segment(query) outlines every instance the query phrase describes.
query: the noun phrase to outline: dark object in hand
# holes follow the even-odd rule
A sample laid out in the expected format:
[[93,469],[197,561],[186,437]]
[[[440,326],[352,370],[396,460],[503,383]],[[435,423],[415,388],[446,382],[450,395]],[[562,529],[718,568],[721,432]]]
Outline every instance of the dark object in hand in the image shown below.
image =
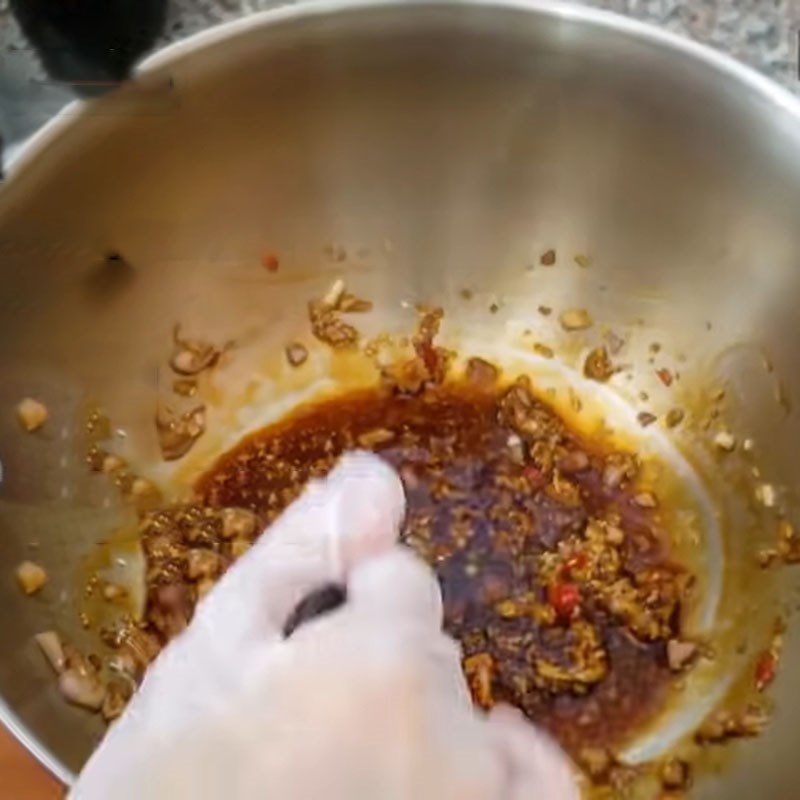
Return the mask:
[[288,638],[296,629],[306,622],[334,610],[344,604],[346,600],[346,590],[339,585],[330,583],[323,586],[309,593],[295,608],[284,625],[283,632],[284,637]]
[[69,84],[80,95],[100,94],[126,78],[135,62],[151,48],[164,27],[167,0],[11,0],[11,6],[26,35],[36,49],[48,74],[55,80]]

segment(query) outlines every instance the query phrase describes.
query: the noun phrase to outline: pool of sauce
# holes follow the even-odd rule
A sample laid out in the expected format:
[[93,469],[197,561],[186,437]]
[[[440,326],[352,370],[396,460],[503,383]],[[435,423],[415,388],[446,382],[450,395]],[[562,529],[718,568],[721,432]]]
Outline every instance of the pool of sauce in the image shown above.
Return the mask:
[[[359,391],[300,408],[285,419],[246,438],[222,457],[195,486],[202,505],[251,508],[267,525],[298,495],[309,478],[325,476],[343,452],[357,448],[375,450],[398,470],[406,490],[408,511],[401,536],[436,572],[443,594],[446,631],[462,643],[464,657],[488,652],[492,659],[491,702],[509,701],[552,732],[574,755],[587,746],[613,747],[626,739],[661,707],[672,676],[666,660],[666,640],[680,631],[677,610],[666,634],[644,641],[593,598],[591,586],[581,587],[581,609],[573,618],[538,621],[534,615],[503,615],[496,609],[504,600],[525,595],[546,608],[549,595],[541,580],[541,559],[559,551],[559,545],[582,534],[589,519],[613,511],[626,538],[618,548],[626,574],[655,569],[678,575],[681,568],[671,562],[664,533],[659,530],[657,511],[637,506],[634,486],[608,488],[602,478],[604,452],[601,445],[580,440],[550,411],[561,431],[560,442],[589,454],[589,465],[569,477],[574,491],[564,497],[519,458],[513,431],[499,413],[500,387],[478,388],[465,382],[451,382],[408,397],[381,388]],[[537,659],[566,664],[577,639],[576,618],[590,624],[605,655],[605,672],[601,680],[560,686],[543,680],[536,668]]]

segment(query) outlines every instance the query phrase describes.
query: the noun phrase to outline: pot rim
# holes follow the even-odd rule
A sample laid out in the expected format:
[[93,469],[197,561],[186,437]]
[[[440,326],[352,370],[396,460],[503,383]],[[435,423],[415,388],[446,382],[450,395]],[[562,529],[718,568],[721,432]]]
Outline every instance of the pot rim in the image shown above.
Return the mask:
[[[387,8],[439,8],[516,10],[567,21],[573,21],[608,30],[690,58],[739,83],[791,116],[800,124],[800,98],[775,80],[728,54],[674,32],[614,12],[557,0],[411,0],[305,0],[300,3],[252,13],[239,19],[218,24],[166,46],[145,58],[136,68],[135,76],[147,75],[165,67],[183,56],[218,44],[248,30],[292,20],[307,19],[354,11]],[[15,152],[7,166],[6,184],[23,171],[24,167],[70,126],[77,124],[93,102],[89,99],[70,102],[42,126]]]

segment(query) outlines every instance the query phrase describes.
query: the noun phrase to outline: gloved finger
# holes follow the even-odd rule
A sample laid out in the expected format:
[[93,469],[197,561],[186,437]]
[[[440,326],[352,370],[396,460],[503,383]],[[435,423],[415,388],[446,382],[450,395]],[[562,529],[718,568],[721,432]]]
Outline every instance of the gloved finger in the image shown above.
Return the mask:
[[294,634],[292,640],[299,651],[307,647],[315,654],[322,641],[332,642],[331,651],[338,649],[358,653],[364,674],[380,674],[385,681],[390,674],[398,698],[408,692],[410,707],[419,701],[420,692],[429,696],[431,708],[445,702],[452,702],[458,708],[471,712],[470,696],[461,668],[460,649],[456,642],[442,632],[443,609],[440,588],[432,570],[407,548],[397,545],[389,552],[360,563],[350,573],[347,585],[347,603],[341,610],[308,622]]
[[389,465],[375,455],[359,452],[346,455],[325,480],[311,483],[302,495],[228,572],[198,609],[195,621],[199,625],[218,625],[221,630],[250,622],[257,624],[260,633],[278,635],[291,612],[307,594],[325,583],[344,583],[349,572],[362,561],[391,549],[396,543],[405,509],[404,492],[399,477]]
[[508,790],[504,796],[511,800],[528,800],[533,797],[547,798],[547,800],[580,800],[580,795],[572,767],[567,757],[549,735],[533,726],[519,711],[508,706],[496,706],[488,715],[487,724],[496,748],[506,765]]
[[433,573],[425,563],[406,548],[398,546],[387,553],[362,563],[351,572],[347,586],[349,604],[354,613],[367,614],[377,617],[385,624],[391,626],[401,621],[420,623],[435,630],[441,629],[443,615],[442,600],[439,586]]

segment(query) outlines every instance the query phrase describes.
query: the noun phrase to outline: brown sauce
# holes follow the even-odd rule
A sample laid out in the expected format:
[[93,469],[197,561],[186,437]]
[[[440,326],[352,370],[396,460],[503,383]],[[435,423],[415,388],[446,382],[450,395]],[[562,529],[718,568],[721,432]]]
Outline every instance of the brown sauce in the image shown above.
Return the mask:
[[196,486],[200,506],[249,508],[268,524],[299,494],[308,479],[325,475],[343,452],[356,448],[373,449],[400,471],[409,507],[401,538],[435,569],[443,591],[446,631],[462,643],[465,669],[476,703],[485,707],[499,701],[511,702],[548,729],[575,755],[585,746],[615,746],[660,708],[671,675],[666,656],[666,641],[679,636],[680,610],[689,580],[685,572],[670,561],[664,534],[658,528],[657,498],[636,488],[634,456],[608,452],[578,439],[552,411],[535,399],[524,381],[504,390],[462,382],[430,387],[410,397],[381,388],[361,391],[302,408],[284,420],[247,438],[219,460]]

